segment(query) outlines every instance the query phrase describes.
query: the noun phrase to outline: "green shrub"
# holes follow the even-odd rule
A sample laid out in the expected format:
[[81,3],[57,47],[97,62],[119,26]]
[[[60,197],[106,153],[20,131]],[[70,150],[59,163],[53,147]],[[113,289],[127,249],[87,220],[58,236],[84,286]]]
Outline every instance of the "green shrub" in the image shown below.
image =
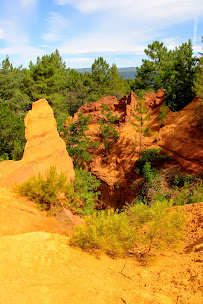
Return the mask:
[[0,155],[0,161],[2,161],[9,160],[9,157],[7,153],[2,153],[4,154]]
[[135,235],[133,229],[129,224],[129,221],[125,213],[118,214],[118,212],[109,211],[102,211],[97,214],[95,212],[93,215],[86,218],[84,225],[76,228],[74,233],[71,238],[71,245],[90,251],[102,251],[112,256],[121,256],[125,253],[132,248],[135,243]]
[[102,114],[105,115],[105,119],[100,117],[99,122],[101,134],[101,137],[104,143],[104,147],[105,151],[109,153],[111,144],[118,141],[119,137],[119,136],[118,132],[114,126],[114,122],[119,120],[119,118],[116,114],[116,116],[113,116],[113,112],[109,110],[109,107],[105,104],[102,105],[103,111],[102,109]]
[[184,186],[186,188],[189,186],[194,179],[194,177],[193,176],[189,174],[183,175],[182,173],[178,172],[174,175],[173,184],[173,185],[176,189],[178,187],[182,187]]
[[60,202],[58,197],[60,197],[61,193],[66,193],[67,191],[68,180],[66,176],[62,173],[58,175],[55,167],[50,167],[50,170],[46,172],[45,177],[44,177],[39,173],[37,177],[35,176],[31,177],[28,181],[26,181],[20,185],[16,186],[19,193],[23,196],[27,196],[32,199],[39,204],[45,209],[49,209],[51,206]]
[[100,186],[100,181],[92,174],[83,170],[76,170],[75,173],[75,178],[73,184],[74,193],[70,193],[72,194],[70,196],[67,192],[67,204],[72,210],[72,211],[81,215],[88,215],[93,213],[95,204],[97,201],[100,194],[100,192],[96,190]]
[[142,152],[141,155],[140,159],[137,160],[137,166],[139,170],[140,173],[143,173],[143,169],[145,165],[148,161],[148,163],[156,162],[162,159],[166,159],[171,158],[166,154],[162,154],[162,151],[160,149],[152,148],[154,149],[149,149],[145,151]]
[[67,177],[62,173],[58,175],[55,167],[51,167],[49,171],[47,171],[44,178],[40,173],[37,177],[35,176],[31,177],[29,180],[17,186],[17,190],[21,195],[26,196],[32,199],[37,203],[44,209],[48,210],[55,205],[62,206],[66,206],[71,208],[73,212],[78,214],[83,215],[91,214],[94,210],[94,206],[99,196],[100,192],[96,191],[100,183],[93,175],[83,170],[76,170],[75,179],[73,183],[74,184],[70,184]]
[[165,103],[164,102],[160,109],[158,119],[162,126],[165,124],[166,120],[167,108]]
[[64,130],[64,139],[66,143],[68,153],[72,158],[74,163],[74,167],[78,169],[86,167],[85,166],[85,164],[90,162],[92,158],[91,154],[88,151],[88,149],[96,148],[98,145],[98,143],[95,143],[88,138],[85,133],[89,128],[88,129],[88,124],[91,120],[91,115],[86,116],[85,117],[83,113],[79,113],[78,115],[78,119],[75,123],[70,123]]
[[151,207],[143,204],[139,202],[133,206],[129,206],[121,213],[109,211],[101,211],[100,213],[91,215],[85,219],[84,225],[77,227],[70,241],[71,245],[81,248],[88,251],[95,251],[104,252],[112,256],[124,256],[130,253],[134,252],[135,254],[139,252],[148,254],[152,248],[159,249],[170,246],[171,247],[177,246],[181,240],[184,221],[183,216],[179,210],[171,208],[171,204],[165,201],[166,202],[157,202]]
[[194,186],[191,188],[184,188],[179,191],[175,196],[173,200],[173,204],[178,206],[188,204],[192,204],[196,203],[203,202],[203,186],[201,181],[198,185]]
[[126,211],[128,216],[130,220],[130,224],[134,227],[137,233],[137,237],[139,245],[149,252],[152,248],[161,249],[168,247],[173,247],[177,246],[182,238],[182,234],[184,223],[184,219],[183,215],[180,210],[175,210],[171,208],[172,204],[165,200],[166,201],[161,202],[157,201],[152,205],[150,206],[142,204],[137,204],[131,207]]
[[146,162],[143,167],[142,172],[143,170],[143,175],[146,179],[149,184],[152,184],[154,179],[156,175],[156,173],[154,167],[153,169],[150,162]]

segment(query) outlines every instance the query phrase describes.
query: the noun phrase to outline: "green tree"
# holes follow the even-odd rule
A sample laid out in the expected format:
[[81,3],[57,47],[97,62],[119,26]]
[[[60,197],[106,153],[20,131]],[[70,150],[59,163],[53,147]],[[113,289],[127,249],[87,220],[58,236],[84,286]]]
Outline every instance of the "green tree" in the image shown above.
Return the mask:
[[202,98],[203,98],[203,54],[199,59],[198,64],[196,68],[195,75],[195,79],[194,83],[193,90],[196,96],[198,96]]
[[105,92],[105,90],[109,83],[109,64],[101,57],[97,58],[99,59],[95,59],[94,63],[92,65],[92,69],[91,67],[92,73],[92,77],[94,81],[98,84],[99,89],[100,89],[102,94],[106,93]]
[[16,116],[14,112],[10,110],[8,106],[0,102],[0,157],[2,160],[7,159],[11,159],[18,160],[22,158],[23,150],[25,144],[24,129],[24,121]]
[[121,98],[123,94],[125,89],[124,88],[124,84],[123,77],[120,77],[119,74],[118,70],[115,64],[114,64],[110,67],[108,63],[101,57],[97,58],[99,59],[95,59],[94,63],[92,65],[91,72],[93,73],[85,73],[84,78],[84,85],[87,89],[88,95],[86,100],[90,102],[94,102],[107,95],[113,95],[118,97],[116,98]]
[[161,107],[159,113],[158,119],[161,124],[162,127],[165,123],[166,121],[167,108],[165,102],[164,102]]
[[72,157],[74,162],[74,166],[77,168],[82,168],[86,165],[85,164],[90,162],[92,158],[91,154],[86,150],[93,148],[94,148],[96,144],[91,141],[85,134],[85,131],[89,130],[88,129],[88,124],[91,120],[91,115],[85,116],[84,117],[83,113],[79,113],[78,115],[78,119],[75,123],[70,123],[66,128],[64,134],[64,139],[66,143],[68,153]]
[[104,118],[100,118],[99,122],[101,134],[101,137],[104,143],[104,147],[106,152],[109,152],[110,148],[110,145],[115,142],[119,139],[119,135],[118,132],[114,126],[114,122],[118,121],[119,119],[117,115],[115,116],[113,116],[113,112],[109,110],[109,109],[108,105],[104,104],[103,103],[102,108],[103,108],[102,113],[105,117]]
[[23,88],[25,93],[30,97],[33,102],[41,98],[47,99],[49,103],[52,107],[58,124],[65,119],[68,113],[69,105],[66,98],[67,83],[68,75],[68,71],[66,67],[65,63],[60,56],[58,50],[50,55],[45,55],[41,58],[37,56],[37,63],[33,64],[31,61],[29,66],[29,70],[27,70],[23,79]]
[[124,85],[123,76],[120,77],[117,67],[115,64],[112,64],[112,65],[109,70],[110,83],[111,95],[113,95],[117,97],[119,99],[123,96],[124,92]]
[[135,79],[135,90],[145,89],[144,90],[152,89],[156,91],[158,89],[166,89],[165,101],[171,110],[176,111],[180,110],[189,103],[191,102],[194,96],[192,89],[194,78],[195,67],[197,59],[193,55],[192,44],[190,39],[187,43],[184,43],[173,51],[168,51],[162,42],[155,41],[151,44],[148,45],[148,49],[145,49],[145,53],[149,58],[151,60],[144,60],[140,68],[137,68],[137,75]]
[[141,94],[136,100],[136,105],[134,106],[134,110],[133,117],[134,115],[134,120],[132,121],[131,122],[135,129],[140,135],[139,144],[139,162],[140,160],[140,159],[142,151],[142,138],[148,126],[147,127],[147,122],[149,119],[149,110],[146,105],[145,103],[145,99]]
[[14,68],[12,64],[9,60],[9,59],[8,55],[5,60],[2,61],[0,71],[0,101],[1,103],[6,105],[19,117],[24,117],[26,112],[30,107],[31,102],[28,96],[22,92],[22,80],[25,72],[26,71],[22,69],[22,65],[18,68]]

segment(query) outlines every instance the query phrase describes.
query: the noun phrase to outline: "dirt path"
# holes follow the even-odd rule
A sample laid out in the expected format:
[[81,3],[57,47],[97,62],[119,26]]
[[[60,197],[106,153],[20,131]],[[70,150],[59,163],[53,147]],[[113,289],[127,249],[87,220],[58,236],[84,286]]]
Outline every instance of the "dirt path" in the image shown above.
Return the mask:
[[188,224],[184,250],[180,252],[166,252],[150,262],[147,266],[143,266],[133,259],[118,259],[114,260],[102,255],[100,259],[70,247],[68,243],[68,237],[58,234],[60,227],[54,219],[48,217],[30,205],[26,205],[22,199],[16,198],[15,194],[6,189],[0,189],[0,304],[78,304],[82,303],[89,304],[120,304],[124,303],[131,304],[141,303],[146,304],[190,304],[203,303],[203,264],[202,227],[203,204],[185,207],[186,212],[190,220]]

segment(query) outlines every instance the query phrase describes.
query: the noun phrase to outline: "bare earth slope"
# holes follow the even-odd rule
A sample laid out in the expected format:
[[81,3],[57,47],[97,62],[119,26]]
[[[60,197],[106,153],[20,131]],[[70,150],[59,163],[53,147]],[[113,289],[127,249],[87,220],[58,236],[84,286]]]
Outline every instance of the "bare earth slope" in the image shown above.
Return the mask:
[[53,218],[47,217],[44,213],[37,210],[30,202],[18,197],[9,188],[0,188],[0,303],[5,304],[78,304],[82,303],[91,304],[102,304],[107,303],[118,304],[123,303],[132,304],[141,303],[146,304],[150,303],[159,304],[187,304],[202,303],[203,283],[203,203],[184,207],[189,220],[184,248],[180,253],[166,252],[144,267],[134,259],[121,259],[113,260],[105,256],[99,259],[68,246],[68,237],[50,232],[60,232],[60,226]]

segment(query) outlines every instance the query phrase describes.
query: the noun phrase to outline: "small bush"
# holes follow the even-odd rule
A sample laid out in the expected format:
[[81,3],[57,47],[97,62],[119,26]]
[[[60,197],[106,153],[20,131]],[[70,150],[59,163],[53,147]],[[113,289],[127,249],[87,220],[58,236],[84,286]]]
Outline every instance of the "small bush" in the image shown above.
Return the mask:
[[148,161],[148,163],[156,162],[162,159],[166,159],[171,158],[166,154],[162,154],[162,151],[159,149],[153,148],[155,149],[149,149],[145,151],[142,152],[141,155],[140,159],[137,160],[137,167],[139,168],[139,172],[142,173],[143,173],[143,169],[145,165]]
[[93,215],[86,218],[84,225],[76,228],[74,233],[71,238],[71,245],[81,248],[88,251],[97,251],[104,252],[109,255],[114,256],[122,256],[135,245],[135,235],[133,229],[129,224],[129,221],[125,213],[120,213],[114,212],[109,210],[107,211],[102,211],[97,214],[94,213]]
[[27,196],[32,199],[39,204],[45,209],[49,209],[51,206],[60,202],[58,198],[62,192],[65,193],[67,192],[67,188],[68,180],[66,176],[62,173],[58,175],[55,167],[51,167],[49,171],[46,172],[45,177],[44,176],[43,178],[41,174],[38,174],[37,178],[36,176],[31,177],[29,180],[17,186],[17,189],[20,194],[24,196]]
[[156,175],[155,169],[153,167],[152,169],[151,163],[147,162],[146,162],[143,167],[142,172],[143,170],[143,175],[146,179],[149,184],[152,184],[154,179]]
[[130,221],[130,223],[135,229],[137,233],[137,238],[139,246],[144,250],[148,252],[153,248],[158,249],[163,249],[167,247],[176,247],[180,242],[182,238],[182,234],[184,223],[184,219],[183,215],[180,210],[175,210],[171,207],[173,203],[166,201],[161,202],[157,201],[152,205],[150,206],[143,204],[137,204],[131,207],[126,211]]
[[71,208],[74,213],[77,213],[81,215],[88,215],[93,213],[95,204],[97,201],[100,194],[100,192],[96,190],[100,186],[100,181],[92,174],[83,170],[76,170],[75,178],[73,183],[73,187],[74,191],[70,196],[67,192],[67,205]]
[[162,127],[165,123],[166,121],[167,108],[165,103],[164,102],[160,109],[158,119],[161,124]]
[[174,176],[173,182],[173,186],[176,188],[179,187],[183,187],[183,185],[186,189],[194,179],[194,177],[192,175],[188,174],[184,175],[179,172],[177,172]]
[[184,188],[179,191],[175,196],[173,200],[173,204],[178,206],[187,204],[191,204],[198,203],[203,201],[203,186],[201,181],[198,185],[194,186],[191,188]]
[[86,215],[91,214],[94,210],[94,206],[99,196],[100,192],[96,191],[100,183],[96,178],[96,177],[87,172],[83,170],[76,170],[75,180],[74,180],[73,184],[70,184],[67,177],[62,173],[58,175],[55,167],[51,167],[44,177],[40,174],[36,177],[37,176],[32,177],[27,181],[17,186],[17,190],[21,195],[26,196],[32,199],[37,203],[44,209],[48,210],[55,205],[62,206],[67,206],[71,208],[73,212],[82,215]]
[[155,249],[160,249],[168,246],[173,247],[178,245],[182,237],[182,233],[184,222],[183,216],[180,212],[180,210],[171,209],[171,204],[165,201],[166,202],[157,202],[151,207],[143,204],[139,202],[133,206],[129,206],[121,213],[109,211],[103,211],[97,214],[87,217],[83,226],[77,227],[70,241],[72,245],[90,251],[97,251],[104,252],[112,256],[124,256],[130,253],[134,252],[135,254],[139,252],[144,253],[149,253],[153,247]]

